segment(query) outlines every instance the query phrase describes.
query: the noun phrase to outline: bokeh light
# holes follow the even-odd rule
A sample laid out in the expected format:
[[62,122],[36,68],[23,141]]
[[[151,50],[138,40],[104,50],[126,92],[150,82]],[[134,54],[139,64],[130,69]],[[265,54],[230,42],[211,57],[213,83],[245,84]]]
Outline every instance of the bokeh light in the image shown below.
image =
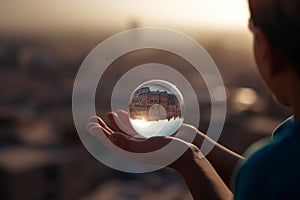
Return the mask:
[[257,94],[254,89],[248,88],[240,88],[236,90],[234,97],[234,101],[236,109],[240,110],[238,111],[243,111],[248,109],[256,103],[257,99]]

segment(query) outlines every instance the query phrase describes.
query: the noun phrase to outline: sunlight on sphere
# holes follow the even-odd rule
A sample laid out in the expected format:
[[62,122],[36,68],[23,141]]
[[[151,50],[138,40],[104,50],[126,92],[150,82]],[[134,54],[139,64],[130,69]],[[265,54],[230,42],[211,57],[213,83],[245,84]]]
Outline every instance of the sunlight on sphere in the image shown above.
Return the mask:
[[151,80],[142,84],[135,89],[132,94],[129,101],[129,116],[130,122],[135,131],[142,136],[149,138],[155,136],[168,136],[174,134],[181,126],[184,120],[183,112],[184,104],[182,95],[176,86],[166,81],[160,80]]

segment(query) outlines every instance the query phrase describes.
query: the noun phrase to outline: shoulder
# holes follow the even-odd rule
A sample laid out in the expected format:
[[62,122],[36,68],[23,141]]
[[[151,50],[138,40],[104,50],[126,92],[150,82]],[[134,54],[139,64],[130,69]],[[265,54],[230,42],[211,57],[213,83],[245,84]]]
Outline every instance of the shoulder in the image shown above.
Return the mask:
[[288,137],[278,142],[273,142],[265,146],[250,156],[241,166],[237,174],[236,179],[235,188],[237,196],[248,196],[256,199],[259,197],[270,198],[270,196],[275,195],[277,197],[282,195],[280,194],[295,193],[300,194],[299,188],[300,172],[300,138],[297,134],[293,136]]
[[[285,169],[288,165],[292,169],[296,167],[300,166],[300,136],[296,135],[294,136],[288,137],[284,139],[279,142],[273,142],[268,144],[251,155],[241,166],[241,170],[245,170],[251,172],[251,171],[258,172],[262,171],[266,174],[276,172],[276,170],[280,170]],[[298,169],[299,173],[300,173],[300,168]]]
[[275,151],[279,151],[277,144],[272,143],[265,146],[254,153],[247,159],[242,163],[239,170],[237,175],[248,176],[252,178],[257,178],[257,174],[258,175],[263,172],[268,173],[272,169],[274,169],[273,163],[276,161],[273,159],[279,159],[279,157],[274,156],[278,153]]
[[[300,163],[300,157],[297,155],[300,155],[300,132],[296,129],[294,124],[290,118],[284,122],[275,130],[273,138],[271,142],[266,143],[260,148],[249,156],[249,157],[242,166],[249,167],[253,166],[260,167],[255,170],[262,170],[272,164],[272,169],[275,169],[283,165],[294,163],[295,164]],[[272,171],[269,167],[267,171]]]

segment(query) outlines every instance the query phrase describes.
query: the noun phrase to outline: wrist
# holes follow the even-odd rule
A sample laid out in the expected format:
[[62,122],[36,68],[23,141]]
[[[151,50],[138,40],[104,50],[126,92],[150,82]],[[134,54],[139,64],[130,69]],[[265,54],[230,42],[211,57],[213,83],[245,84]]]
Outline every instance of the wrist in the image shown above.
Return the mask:
[[186,156],[188,156],[185,163],[181,166],[176,169],[181,175],[185,181],[194,199],[224,199],[229,200],[227,199],[232,199],[232,195],[231,191],[227,188],[225,184],[214,169],[208,160],[200,154],[200,152],[194,149],[190,149]]
[[206,160],[197,147],[193,145],[191,145],[180,158],[170,165],[170,167],[174,169],[181,174],[186,174],[192,170],[190,169],[197,167],[198,165],[199,159],[201,159]]

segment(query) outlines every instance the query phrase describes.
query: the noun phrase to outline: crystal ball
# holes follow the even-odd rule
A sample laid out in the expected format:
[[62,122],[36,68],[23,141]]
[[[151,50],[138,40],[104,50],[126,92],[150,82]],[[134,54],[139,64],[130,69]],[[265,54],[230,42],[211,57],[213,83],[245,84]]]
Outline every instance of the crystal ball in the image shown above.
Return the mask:
[[183,112],[184,106],[183,96],[176,86],[166,81],[160,80],[150,80],[138,86],[133,92],[130,97],[128,106],[129,112],[129,120],[133,128],[136,132],[142,136],[147,138],[155,136],[169,136],[175,134],[176,132],[181,126],[184,120]]

